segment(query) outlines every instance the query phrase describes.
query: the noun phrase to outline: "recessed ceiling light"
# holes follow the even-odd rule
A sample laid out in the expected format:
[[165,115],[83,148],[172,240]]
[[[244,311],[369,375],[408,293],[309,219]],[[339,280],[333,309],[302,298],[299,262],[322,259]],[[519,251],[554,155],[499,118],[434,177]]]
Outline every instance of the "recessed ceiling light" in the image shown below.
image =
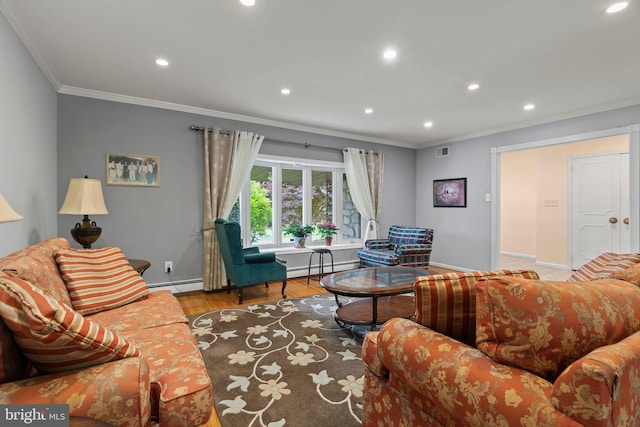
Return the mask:
[[427,122],[423,122],[425,123],[423,124],[425,128],[429,128],[433,127],[433,122],[431,121],[425,121]]
[[367,108],[363,111],[367,114],[371,114],[373,113],[373,109],[371,108]]
[[477,90],[480,87],[478,83],[472,83],[468,85],[468,90],[473,91]]
[[383,55],[384,59],[389,61],[395,59],[397,56],[397,51],[394,49],[388,49],[384,51]]
[[291,93],[290,89],[286,88],[282,88],[284,89],[281,89],[281,94],[285,95],[289,95]]
[[160,66],[165,67],[169,65],[169,63],[166,59],[160,58],[159,58],[155,60],[155,63]]
[[245,5],[246,6],[253,6],[255,4],[255,0],[240,0],[241,4]]
[[535,108],[535,104],[529,103],[530,104],[525,104],[523,107],[524,110],[529,111],[534,109]]
[[628,6],[629,2],[624,1],[622,2],[617,2],[613,4],[606,9],[606,12],[610,14],[616,13],[623,10],[624,9]]

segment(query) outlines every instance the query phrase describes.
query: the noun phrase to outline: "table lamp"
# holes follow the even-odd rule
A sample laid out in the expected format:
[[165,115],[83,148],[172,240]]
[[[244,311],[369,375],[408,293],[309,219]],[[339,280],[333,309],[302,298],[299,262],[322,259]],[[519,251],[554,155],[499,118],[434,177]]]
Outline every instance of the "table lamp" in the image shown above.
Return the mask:
[[23,217],[14,211],[0,192],[0,223],[5,222],[18,221],[23,219]]
[[102,230],[95,222],[89,219],[89,215],[93,215],[108,214],[105,204],[102,191],[101,181],[97,179],[89,179],[86,175],[85,178],[71,178],[66,196],[63,205],[59,211],[59,214],[85,215],[81,224],[77,223],[71,231],[72,238],[86,249],[91,248],[91,244],[98,240],[101,234]]

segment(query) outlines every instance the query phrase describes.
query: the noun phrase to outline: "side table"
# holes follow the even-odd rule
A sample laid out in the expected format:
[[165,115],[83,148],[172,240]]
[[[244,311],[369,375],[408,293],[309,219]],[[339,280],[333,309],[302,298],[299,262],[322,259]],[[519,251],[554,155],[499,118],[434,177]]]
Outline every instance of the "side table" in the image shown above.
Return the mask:
[[331,257],[331,273],[334,273],[334,266],[333,255],[330,249],[322,248],[316,248],[312,250],[309,260],[307,284],[309,284],[311,273],[311,265],[314,253],[319,255],[318,278],[319,281],[324,275],[324,254],[329,254]]
[[147,270],[150,266],[151,265],[149,261],[140,259],[128,259],[128,261],[132,268],[136,271],[141,275]]

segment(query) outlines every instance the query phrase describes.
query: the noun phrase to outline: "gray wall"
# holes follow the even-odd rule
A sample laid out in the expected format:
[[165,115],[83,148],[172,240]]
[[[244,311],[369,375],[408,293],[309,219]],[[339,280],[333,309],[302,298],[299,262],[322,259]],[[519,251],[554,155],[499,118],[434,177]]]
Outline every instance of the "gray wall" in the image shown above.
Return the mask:
[[[418,150],[417,157],[418,166],[416,177],[416,183],[419,193],[417,198],[417,224],[435,228],[434,247],[431,259],[432,263],[464,269],[491,269],[491,203],[485,201],[485,194],[491,192],[491,148],[538,141],[621,127],[640,123],[640,105],[628,107],[516,130],[485,136],[448,144],[450,148],[450,156],[442,158],[435,158],[435,147]],[[468,195],[467,208],[434,208],[431,196],[433,179],[468,177]]]
[[[391,224],[413,224],[415,220],[415,150],[332,137],[187,113],[68,95],[58,95],[58,207],[62,204],[70,178],[87,176],[105,181],[105,153],[149,154],[160,157],[160,188],[102,186],[109,215],[91,217],[103,228],[103,235],[93,247],[120,246],[128,257],[148,259],[153,265],[144,275],[149,284],[198,279],[202,278],[202,260],[201,239],[203,194],[202,134],[188,130],[191,124],[252,131],[266,136],[260,153],[315,159],[341,161],[343,156],[338,152],[313,147],[357,147],[384,151],[386,155],[382,227],[385,234]],[[69,231],[81,218],[67,215],[58,215],[59,235],[70,238]],[[308,150],[301,146],[269,143],[269,139],[308,143],[312,145]],[[165,260],[173,260],[174,269],[170,279],[163,269]],[[80,246],[72,241],[74,247]]]
[[1,13],[0,16],[0,191],[15,210],[25,218],[20,222],[0,223],[0,257],[26,246],[57,234],[56,165],[56,132],[57,120],[56,93],[38,66]]

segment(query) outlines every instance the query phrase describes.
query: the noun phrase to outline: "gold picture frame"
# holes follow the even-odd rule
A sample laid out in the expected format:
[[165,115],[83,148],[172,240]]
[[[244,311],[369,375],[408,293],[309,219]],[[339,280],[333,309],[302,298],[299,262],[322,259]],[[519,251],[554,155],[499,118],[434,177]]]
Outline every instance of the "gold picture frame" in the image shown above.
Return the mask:
[[115,153],[106,153],[106,177],[105,181],[107,185],[126,186],[159,187],[160,183],[160,156],[127,154]]

